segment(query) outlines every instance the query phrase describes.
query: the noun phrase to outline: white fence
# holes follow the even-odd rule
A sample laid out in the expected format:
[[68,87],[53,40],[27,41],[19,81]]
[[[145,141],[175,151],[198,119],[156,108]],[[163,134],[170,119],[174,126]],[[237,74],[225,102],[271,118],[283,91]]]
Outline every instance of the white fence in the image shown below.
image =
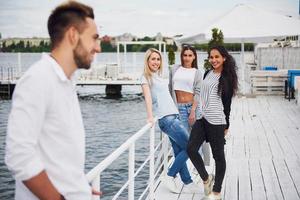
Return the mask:
[[[135,200],[135,178],[148,163],[149,165],[149,176],[148,185],[142,193],[138,198],[139,200],[144,199],[154,200],[154,191],[158,183],[157,177],[162,173],[166,173],[166,169],[168,168],[168,158],[170,154],[168,139],[168,137],[164,135],[158,143],[159,144],[155,145],[155,123],[153,126],[149,124],[146,125],[131,137],[124,143],[95,167],[87,173],[86,177],[91,184],[92,182],[92,187],[96,190],[100,191],[100,176],[102,172],[106,169],[116,160],[124,153],[129,149],[128,160],[128,179],[124,185],[116,193],[112,199],[114,200],[118,198],[127,187],[128,189],[128,200]],[[149,155],[137,170],[135,172],[135,144],[141,137],[149,132]],[[100,199],[100,196],[94,196],[93,200]]]
[[300,47],[286,47],[282,48],[276,47],[261,47],[256,50],[255,57],[256,62],[258,66],[258,69],[262,69],[263,66],[275,66],[279,69],[300,69]]

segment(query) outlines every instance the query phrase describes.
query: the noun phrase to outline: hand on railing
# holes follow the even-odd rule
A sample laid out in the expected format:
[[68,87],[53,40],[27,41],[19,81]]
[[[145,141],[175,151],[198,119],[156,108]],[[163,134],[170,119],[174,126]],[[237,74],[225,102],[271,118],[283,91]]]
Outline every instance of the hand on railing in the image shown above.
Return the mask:
[[92,188],[92,195],[101,196],[103,195],[103,192],[102,191],[98,191]]
[[155,118],[151,117],[148,117],[147,119],[147,123],[150,123],[151,125],[152,128],[155,122]]

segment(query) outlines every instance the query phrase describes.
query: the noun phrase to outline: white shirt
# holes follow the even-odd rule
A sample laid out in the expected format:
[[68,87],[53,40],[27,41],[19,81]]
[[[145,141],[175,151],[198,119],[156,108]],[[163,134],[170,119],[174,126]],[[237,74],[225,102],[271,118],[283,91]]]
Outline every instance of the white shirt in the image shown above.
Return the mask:
[[202,83],[201,87],[200,88],[200,102],[198,105],[198,107],[200,111],[200,116],[195,117],[199,119],[203,117],[210,123],[216,125],[226,124],[224,109],[222,101],[221,96],[218,95],[218,89],[220,74],[218,73],[214,73],[212,69],[206,76]]
[[194,93],[194,87],[193,85],[195,77],[196,69],[197,68],[187,68],[180,66],[176,72],[175,72],[173,80],[174,82],[174,90],[185,91],[185,92]]
[[[158,73],[153,73],[151,83],[151,85],[149,85],[151,93],[153,111],[154,115],[159,119],[160,119],[168,115],[177,114],[179,114],[178,110],[170,94],[168,86],[168,80],[164,79],[157,74]],[[141,85],[146,84],[148,84],[148,82],[144,75],[141,78]]]
[[85,135],[80,108],[75,88],[73,81],[68,79],[62,69],[54,59],[45,54],[38,62],[31,66],[18,82],[14,91],[11,112],[9,116],[6,143],[6,151],[5,160],[8,167],[13,173],[16,180],[15,200],[33,200],[38,199],[23,184],[22,180],[27,180],[37,175],[44,169],[57,190],[68,200],[80,200],[91,199],[91,188],[88,183],[84,173],[85,149]]

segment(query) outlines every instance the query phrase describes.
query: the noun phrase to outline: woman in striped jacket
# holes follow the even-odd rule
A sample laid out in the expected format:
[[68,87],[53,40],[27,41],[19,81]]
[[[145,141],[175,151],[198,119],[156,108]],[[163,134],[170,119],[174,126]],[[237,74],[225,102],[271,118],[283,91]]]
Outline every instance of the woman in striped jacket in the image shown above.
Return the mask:
[[[188,154],[192,162],[203,180],[205,197],[207,199],[221,199],[221,188],[225,173],[226,167],[226,163],[224,151],[225,140],[223,135],[227,133],[229,126],[229,117],[232,97],[236,94],[238,84],[237,77],[235,60],[227,51],[223,46],[215,46],[210,49],[209,54],[209,61],[212,66],[212,70],[206,72],[205,76],[200,88],[200,96],[198,106],[201,114],[197,119],[192,129],[188,144]],[[209,142],[211,147],[216,166],[215,179],[213,175],[208,175],[201,157],[197,151],[205,140]]]

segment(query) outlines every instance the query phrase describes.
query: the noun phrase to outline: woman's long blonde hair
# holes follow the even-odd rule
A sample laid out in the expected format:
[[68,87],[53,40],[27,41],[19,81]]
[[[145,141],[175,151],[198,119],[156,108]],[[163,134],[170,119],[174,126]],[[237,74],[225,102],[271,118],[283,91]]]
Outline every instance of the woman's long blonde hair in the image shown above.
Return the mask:
[[160,52],[159,50],[158,52],[158,50],[154,48],[151,48],[147,50],[145,54],[144,67],[144,75],[147,80],[149,83],[150,84],[151,84],[152,76],[153,73],[150,68],[148,64],[149,59],[152,53],[157,53],[159,55],[160,59],[160,66],[158,70],[158,75],[161,75],[162,73],[162,56]]

